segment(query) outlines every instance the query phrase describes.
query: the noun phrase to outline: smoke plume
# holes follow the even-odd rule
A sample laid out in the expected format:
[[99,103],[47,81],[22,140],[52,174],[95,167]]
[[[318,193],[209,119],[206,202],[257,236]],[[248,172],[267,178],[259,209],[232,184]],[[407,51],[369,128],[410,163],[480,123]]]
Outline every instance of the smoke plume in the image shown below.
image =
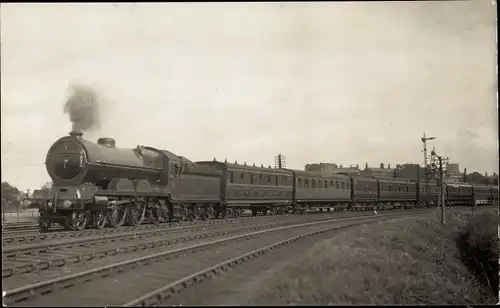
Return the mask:
[[72,129],[77,132],[90,131],[100,128],[100,106],[99,95],[92,87],[81,85],[72,85],[70,89],[71,92],[69,97],[64,106],[64,112],[69,114],[70,120],[72,123]]

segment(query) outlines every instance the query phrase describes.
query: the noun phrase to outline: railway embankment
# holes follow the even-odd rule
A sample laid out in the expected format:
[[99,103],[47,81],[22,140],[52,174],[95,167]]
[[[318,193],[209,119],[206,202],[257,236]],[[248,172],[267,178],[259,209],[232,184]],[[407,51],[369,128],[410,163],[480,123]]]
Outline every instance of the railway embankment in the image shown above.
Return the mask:
[[499,220],[498,209],[488,208],[475,211],[454,209],[447,212],[447,225],[441,225],[435,214],[422,218],[410,217],[396,220],[358,226],[337,234],[332,238],[321,241],[297,256],[290,258],[268,271],[265,278],[260,280],[247,296],[247,304],[267,305],[300,304],[447,304],[494,304],[498,302],[498,271],[499,249],[498,230]]

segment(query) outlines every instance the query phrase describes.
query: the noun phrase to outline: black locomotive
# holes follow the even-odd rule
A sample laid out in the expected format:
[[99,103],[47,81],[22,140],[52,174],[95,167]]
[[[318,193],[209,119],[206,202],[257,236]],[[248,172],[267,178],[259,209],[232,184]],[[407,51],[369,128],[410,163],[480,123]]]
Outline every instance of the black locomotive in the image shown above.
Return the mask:
[[[432,206],[437,203],[440,188],[431,182],[416,183],[409,180],[373,178],[275,168],[217,161],[194,162],[165,150],[140,145],[133,149],[118,149],[113,138],[100,138],[96,143],[83,139],[83,133],[73,132],[54,143],[49,150],[46,159],[47,171],[53,181],[53,186],[46,196],[33,198],[25,202],[40,209],[39,225],[46,230],[54,221],[72,230],[81,230],[89,226],[102,228],[107,225],[118,227],[124,224],[139,225],[145,222],[157,223],[171,220],[205,219],[239,215],[245,210],[251,210],[252,214],[280,214],[292,212],[296,213],[312,207],[330,210],[348,209],[357,210],[396,207]],[[490,203],[498,199],[498,187],[482,185],[456,184],[448,183],[446,187],[447,203],[454,204]]]

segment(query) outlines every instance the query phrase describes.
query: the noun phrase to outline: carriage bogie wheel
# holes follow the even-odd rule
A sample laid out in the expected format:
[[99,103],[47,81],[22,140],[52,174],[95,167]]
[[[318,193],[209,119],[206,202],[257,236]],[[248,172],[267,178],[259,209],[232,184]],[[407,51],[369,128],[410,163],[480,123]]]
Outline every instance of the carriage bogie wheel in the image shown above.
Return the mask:
[[168,222],[169,220],[169,216],[168,207],[164,205],[163,205],[157,210],[158,218],[160,223]]
[[198,221],[200,218],[197,214],[193,213],[191,213],[189,217],[190,220],[193,221]]

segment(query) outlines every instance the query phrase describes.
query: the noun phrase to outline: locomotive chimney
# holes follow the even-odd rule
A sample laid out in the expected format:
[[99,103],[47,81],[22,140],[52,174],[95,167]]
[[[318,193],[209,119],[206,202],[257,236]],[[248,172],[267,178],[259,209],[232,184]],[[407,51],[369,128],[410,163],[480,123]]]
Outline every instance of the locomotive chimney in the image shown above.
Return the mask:
[[107,137],[101,137],[103,138],[99,138],[97,142],[100,145],[102,145],[109,148],[114,148],[115,146],[115,140],[113,138]]
[[74,130],[70,132],[69,135],[72,136],[82,138],[83,134],[83,132],[79,131],[74,131]]

